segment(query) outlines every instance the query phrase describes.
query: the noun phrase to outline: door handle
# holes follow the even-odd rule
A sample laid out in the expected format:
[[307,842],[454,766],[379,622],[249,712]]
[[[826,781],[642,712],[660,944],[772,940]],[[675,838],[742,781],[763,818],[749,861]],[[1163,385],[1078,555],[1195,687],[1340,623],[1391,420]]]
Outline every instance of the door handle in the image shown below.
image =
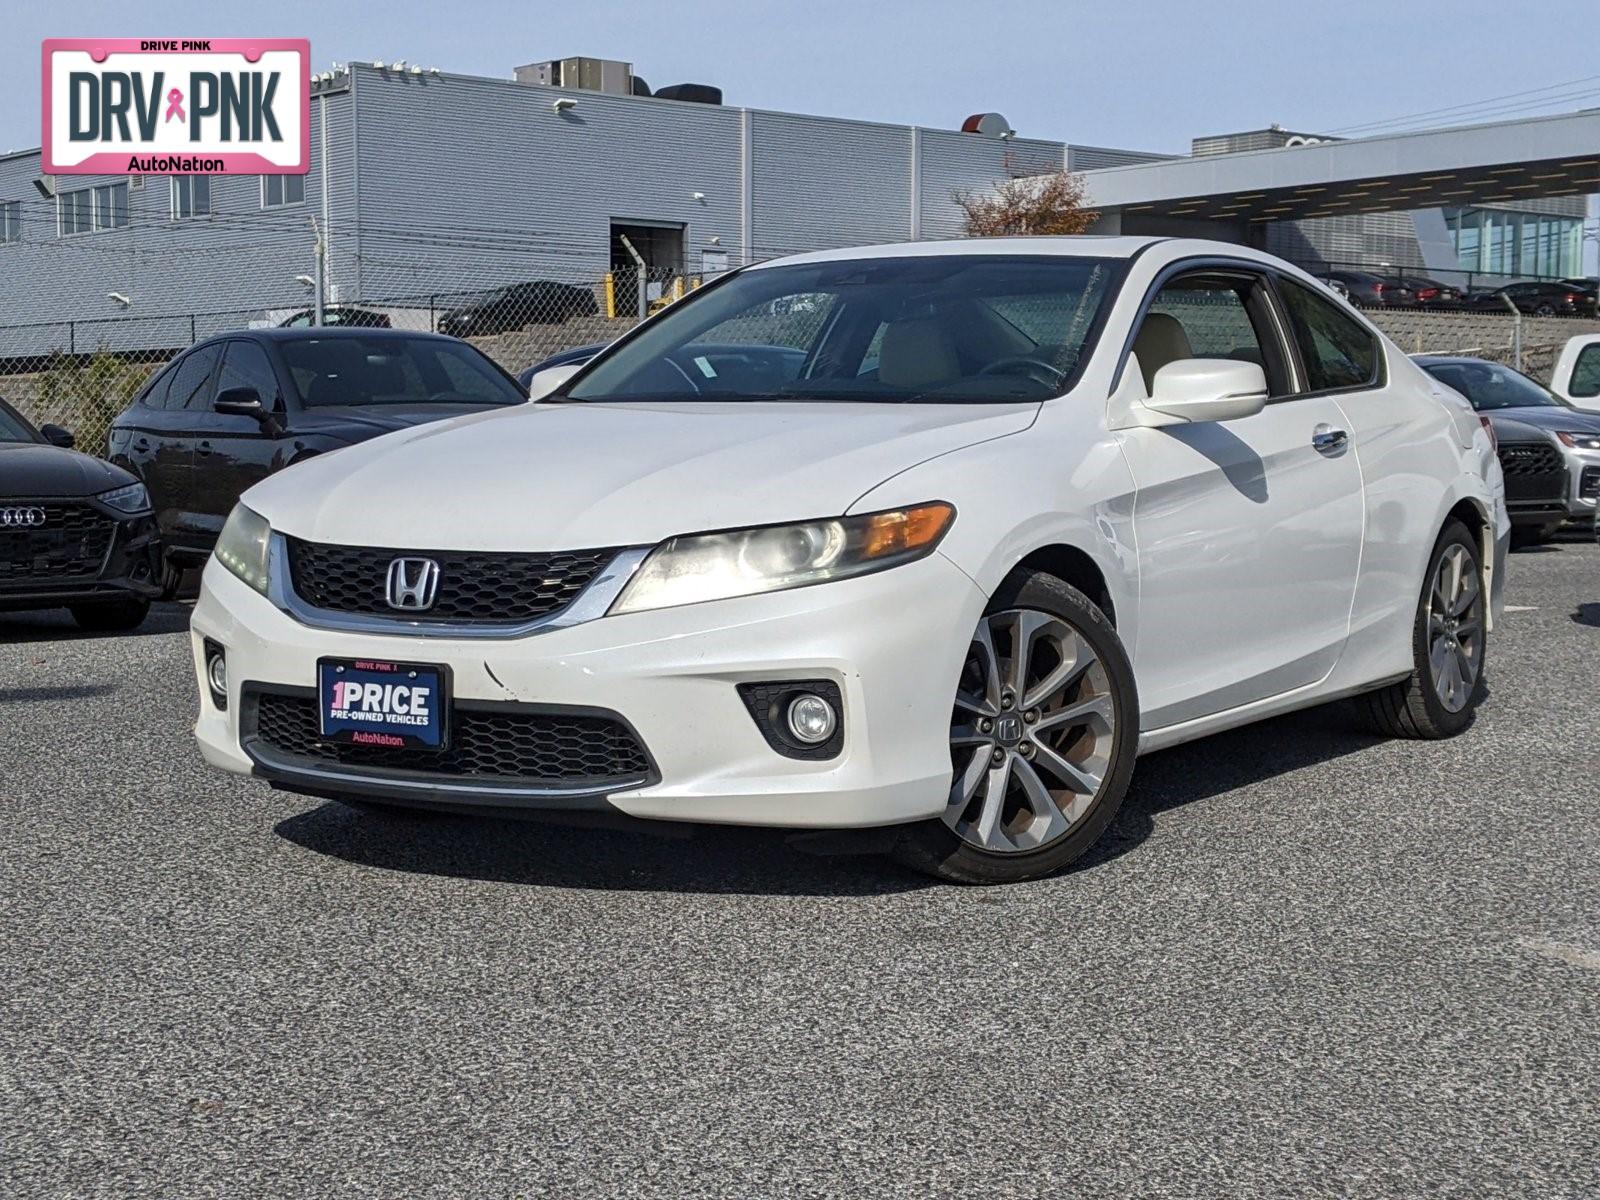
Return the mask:
[[200,441],[197,446],[197,454],[202,455],[209,455],[212,451],[212,445],[207,441]]
[[1320,424],[1314,429],[1311,440],[1313,447],[1320,453],[1331,456],[1344,452],[1348,442],[1347,430],[1333,428],[1326,424]]

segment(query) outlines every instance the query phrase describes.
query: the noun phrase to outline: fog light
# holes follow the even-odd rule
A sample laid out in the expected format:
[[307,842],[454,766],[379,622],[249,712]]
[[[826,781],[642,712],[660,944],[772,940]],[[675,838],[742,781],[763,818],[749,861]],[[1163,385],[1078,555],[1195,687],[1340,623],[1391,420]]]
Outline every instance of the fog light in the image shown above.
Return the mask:
[[214,643],[208,641],[204,644],[205,654],[206,680],[212,695],[212,699],[219,709],[227,709],[227,676],[224,650]]
[[788,730],[795,739],[807,745],[815,745],[827,742],[837,728],[837,716],[832,706],[823,697],[810,693],[802,693],[790,702],[786,713]]

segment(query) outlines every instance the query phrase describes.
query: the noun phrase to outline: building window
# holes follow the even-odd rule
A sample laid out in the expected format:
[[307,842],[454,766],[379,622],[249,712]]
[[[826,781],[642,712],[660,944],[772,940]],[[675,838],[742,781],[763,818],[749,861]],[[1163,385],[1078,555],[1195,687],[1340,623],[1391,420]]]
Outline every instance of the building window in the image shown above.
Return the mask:
[[1565,277],[1579,274],[1581,266],[1583,218],[1525,212],[1471,208],[1446,211],[1446,222],[1455,245],[1460,269],[1464,271],[1516,276]]
[[211,211],[210,177],[202,175],[187,176],[173,176],[171,182],[171,212],[174,219],[209,215]]
[[123,227],[128,224],[128,186],[125,181],[66,192],[58,194],[58,233],[63,236]]
[[21,240],[21,217],[19,201],[0,203],[0,244],[14,243]]
[[305,203],[305,175],[268,175],[262,177],[262,195],[261,204],[263,208],[277,207]]

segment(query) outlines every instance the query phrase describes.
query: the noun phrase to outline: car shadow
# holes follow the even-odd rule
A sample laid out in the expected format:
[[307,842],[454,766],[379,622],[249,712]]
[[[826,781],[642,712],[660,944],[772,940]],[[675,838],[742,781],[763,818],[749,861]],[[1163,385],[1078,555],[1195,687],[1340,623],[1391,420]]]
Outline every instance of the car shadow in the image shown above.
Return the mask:
[[915,891],[934,882],[877,856],[817,858],[788,843],[783,831],[712,826],[668,826],[671,837],[627,829],[570,827],[533,821],[425,813],[367,814],[334,801],[279,822],[274,832],[298,846],[357,865],[397,871],[492,882],[590,890],[794,896],[863,896]]
[[1579,624],[1594,627],[1600,627],[1600,603],[1581,603],[1571,615],[1571,620]]
[[[422,874],[505,883],[600,890],[796,896],[865,896],[909,892],[935,883],[878,855],[817,857],[788,842],[783,831],[707,826],[670,826],[671,837],[627,830],[574,828],[537,822],[435,814],[366,814],[333,801],[279,822],[274,832],[302,848],[356,865]],[[1137,848],[1155,832],[1161,814],[1301,769],[1364,750],[1384,740],[1359,728],[1350,706],[1334,703],[1146,756],[1137,766],[1128,798],[1108,833],[1065,873],[1065,877],[1097,868]]]
[[189,606],[176,603],[159,603],[152,607],[150,614],[138,628],[123,632],[90,632],[79,628],[65,609],[0,613],[0,645],[48,641],[83,641],[105,638],[124,638],[187,632],[191,615]]

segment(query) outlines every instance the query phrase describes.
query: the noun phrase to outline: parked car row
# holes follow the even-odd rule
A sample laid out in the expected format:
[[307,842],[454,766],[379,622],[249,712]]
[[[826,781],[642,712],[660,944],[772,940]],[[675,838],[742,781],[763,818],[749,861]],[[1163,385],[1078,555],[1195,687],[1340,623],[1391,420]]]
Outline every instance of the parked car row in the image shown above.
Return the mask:
[[[510,285],[488,293],[468,303],[440,312],[434,325],[439,333],[464,338],[515,332],[533,325],[559,324],[571,318],[598,315],[598,304],[591,289],[544,279]],[[375,309],[332,304],[324,309],[321,327],[391,328],[393,321],[389,314]],[[315,309],[303,308],[278,321],[278,328],[313,328],[317,326]]]
[[1538,316],[1596,316],[1596,282],[1591,280],[1531,281],[1513,283],[1498,287],[1467,290],[1426,277],[1409,274],[1402,276],[1369,271],[1340,269],[1321,272],[1317,277],[1358,307],[1385,309],[1401,308],[1443,311],[1508,312],[1508,301],[1524,314]]

